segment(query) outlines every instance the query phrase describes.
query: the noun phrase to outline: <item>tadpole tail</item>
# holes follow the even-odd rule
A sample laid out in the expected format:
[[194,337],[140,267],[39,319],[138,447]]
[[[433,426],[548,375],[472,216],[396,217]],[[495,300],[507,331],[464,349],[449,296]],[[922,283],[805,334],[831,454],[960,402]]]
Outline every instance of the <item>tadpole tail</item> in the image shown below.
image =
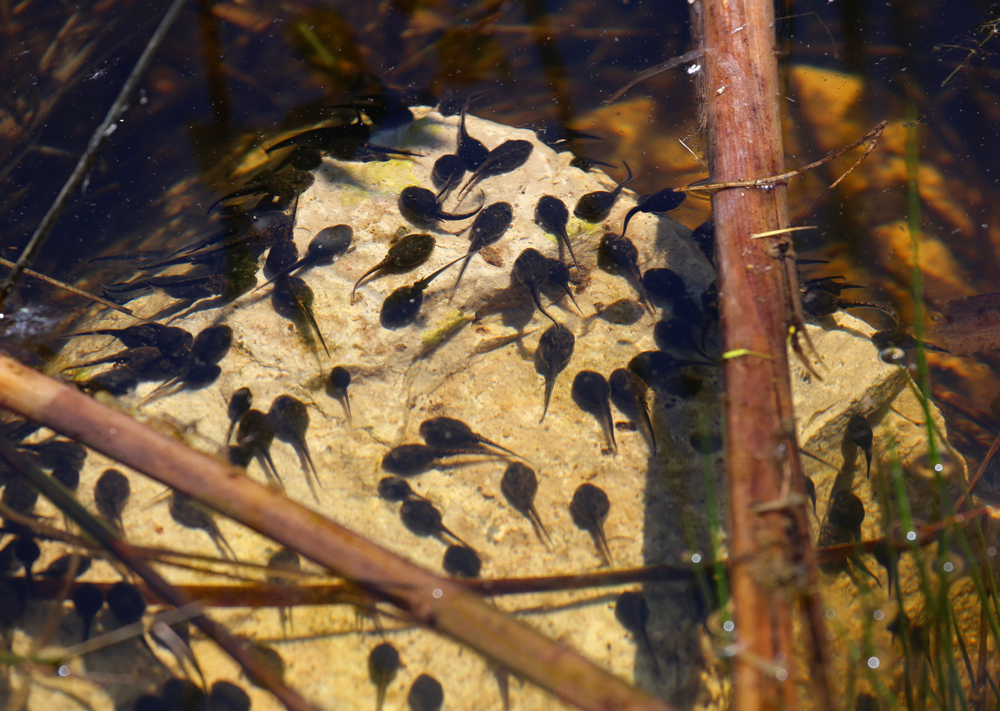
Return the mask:
[[317,336],[327,355],[329,358],[330,355],[329,351],[316,320],[315,319],[311,308],[306,308],[296,294],[292,294],[301,310],[315,331]]
[[114,355],[109,357],[75,365],[66,366],[59,372],[65,372],[69,370],[75,370],[102,364],[111,363],[115,363],[119,361],[120,357],[119,355]]
[[876,302],[838,299],[838,304],[840,308],[869,308],[881,311],[893,319],[894,323],[899,324],[899,315],[895,308],[887,304]]
[[462,545],[468,548],[472,549],[472,547],[467,543],[460,538],[449,529],[442,525],[441,530],[446,534]]
[[256,456],[261,460],[262,467],[269,478],[273,478],[280,486],[282,493],[286,491],[282,479],[278,473],[271,457],[269,451],[261,449],[257,452]]
[[641,629],[640,636],[642,641],[653,662],[655,672],[658,677],[662,675],[662,671],[654,649],[648,636],[648,634],[645,629]]
[[[474,210],[470,212],[462,214],[456,214],[442,213],[439,215],[439,219],[449,221],[456,221],[473,217],[481,211],[485,205],[485,195],[483,192],[481,204]],[[464,192],[459,197],[455,207],[459,206],[464,199]]]
[[552,391],[554,387],[555,378],[546,377],[544,396],[544,403],[543,412],[538,424],[541,424],[546,417]]
[[605,439],[615,453],[618,451],[616,441],[614,435],[614,426],[610,412],[608,411],[599,418]]
[[623,226],[621,236],[624,239],[626,235],[628,225],[632,217],[637,213],[642,211],[639,205],[636,205],[628,211],[625,217],[623,222]]
[[577,269],[581,269],[579,263],[573,251],[568,234],[564,227],[558,231],[558,235],[566,246]]
[[537,289],[532,289],[531,294],[535,304],[541,313],[551,321],[555,325],[560,325],[545,309],[542,305],[539,296]]
[[367,271],[357,280],[352,289],[350,299],[350,303],[354,304],[355,298],[356,290],[366,278],[377,272],[385,266],[386,262],[387,261],[383,260]]
[[457,278],[452,290],[451,298],[453,299],[457,291],[459,285],[466,269],[474,254],[475,253],[471,252],[465,256],[465,260],[460,270]]
[[298,442],[296,446],[300,450],[303,457],[306,461],[309,468],[317,479],[318,484],[318,475],[306,442],[303,440]]
[[603,528],[603,526],[599,525],[591,532],[591,534],[599,551],[604,558],[609,567],[612,566],[612,559]]
[[535,506],[531,504],[528,511],[528,517],[530,521],[535,529],[536,535],[546,548],[551,549],[552,540],[550,535],[542,522]]
[[572,293],[568,286],[564,286],[563,289],[565,293],[570,299],[580,315],[582,316],[582,311],[579,306],[575,300],[575,298]]
[[213,523],[212,529],[206,529],[213,541],[224,557],[229,557],[234,561],[239,562],[239,558],[218,529]]

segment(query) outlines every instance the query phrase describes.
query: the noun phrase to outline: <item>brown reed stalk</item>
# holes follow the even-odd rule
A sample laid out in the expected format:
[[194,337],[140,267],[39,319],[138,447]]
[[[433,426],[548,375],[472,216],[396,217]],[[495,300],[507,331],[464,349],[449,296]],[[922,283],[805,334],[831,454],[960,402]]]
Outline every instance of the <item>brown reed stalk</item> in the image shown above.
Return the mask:
[[[811,546],[792,402],[786,343],[804,336],[793,252],[787,232],[751,239],[789,226],[786,187],[784,182],[764,187],[731,187],[715,190],[712,200],[724,351],[734,356],[724,360],[726,449],[730,515],[730,583],[734,604],[738,654],[734,666],[734,709],[741,711],[802,708],[797,682],[807,679],[817,686],[811,702],[826,709],[835,702],[826,676],[829,665],[814,553]],[[773,0],[696,0],[691,4],[692,28],[697,48],[705,51],[699,86],[700,108],[707,136],[709,170],[714,184],[778,176],[785,172],[779,106]],[[812,652],[806,669],[799,668],[792,632],[794,612],[802,603]]]
[[313,511],[246,478],[240,470],[189,447],[85,395],[70,386],[43,375],[6,356],[0,354],[0,405],[84,444],[195,499],[286,546],[401,608],[417,621],[468,646],[523,679],[529,680],[569,703],[588,711],[667,711],[671,708],[601,669],[565,645],[546,638],[523,623],[507,617],[459,583],[432,574]]

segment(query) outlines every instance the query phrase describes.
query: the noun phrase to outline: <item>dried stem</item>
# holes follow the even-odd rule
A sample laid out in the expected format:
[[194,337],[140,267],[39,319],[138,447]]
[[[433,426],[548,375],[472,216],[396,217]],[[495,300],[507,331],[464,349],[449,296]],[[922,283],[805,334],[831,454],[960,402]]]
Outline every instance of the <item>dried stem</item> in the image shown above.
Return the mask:
[[400,607],[418,621],[465,644],[523,678],[533,682],[567,702],[585,710],[667,711],[670,707],[595,666],[574,651],[539,634],[525,624],[509,619],[457,582],[437,577],[307,508],[246,478],[242,471],[197,451],[88,397],[68,385],[42,375],[5,356],[0,356],[0,405],[74,439],[205,504],[263,534]]
[[[795,680],[792,622],[794,609],[803,602],[811,648],[809,679],[817,686],[812,698],[818,708],[829,708],[836,697],[827,678],[829,664],[814,552],[811,547],[790,387],[786,342],[792,326],[797,326],[797,278],[792,247],[786,234],[754,240],[750,236],[788,227],[786,186],[742,187],[745,177],[785,175],[779,110],[773,3],[768,0],[698,0],[692,4],[692,25],[699,47],[710,47],[699,87],[707,136],[709,165],[714,192],[713,203],[724,352],[753,352],[766,357],[735,357],[724,360],[726,448],[731,529],[730,572],[740,653],[735,660],[734,710],[741,711],[800,708]],[[741,184],[737,187],[719,188],[719,184]]]

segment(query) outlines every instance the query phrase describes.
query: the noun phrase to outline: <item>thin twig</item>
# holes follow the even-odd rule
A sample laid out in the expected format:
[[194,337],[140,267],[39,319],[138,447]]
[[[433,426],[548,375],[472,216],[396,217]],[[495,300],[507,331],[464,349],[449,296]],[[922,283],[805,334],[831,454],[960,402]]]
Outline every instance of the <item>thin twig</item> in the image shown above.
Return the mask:
[[0,308],[4,304],[27,265],[31,262],[57,222],[68,202],[92,167],[104,144],[118,126],[118,121],[127,108],[130,98],[184,4],[186,0],[174,0],[130,74],[103,121],[94,132],[83,155],[19,257],[11,273],[0,287]]
[[[307,557],[406,611],[420,622],[467,645],[513,672],[586,711],[603,711],[612,708],[622,711],[667,711],[670,707],[601,669],[561,643],[550,640],[523,623],[508,618],[456,581],[438,577],[292,500],[245,477],[241,471],[217,459],[198,452],[63,383],[47,377],[0,354],[0,405],[76,440],[199,501]],[[171,588],[164,588],[164,598],[176,605],[184,605],[165,596],[175,594]],[[155,575],[142,560],[140,566]],[[1,441],[0,450],[11,447]]]
[[[120,312],[128,316],[134,316],[134,313],[129,309],[108,300],[42,274],[27,268],[23,268],[23,273],[57,287],[88,299],[102,305]],[[15,263],[0,257],[0,265],[10,267],[16,267]]]
[[750,180],[713,183],[686,188],[682,187],[674,188],[678,192],[692,192],[712,191],[742,187],[768,187],[773,185],[801,175],[822,165],[857,147],[866,141],[871,139],[872,143],[857,162],[828,189],[832,189],[845,177],[873,150],[888,122],[884,120],[868,133],[854,142],[831,153],[821,159],[800,168],[777,175]]

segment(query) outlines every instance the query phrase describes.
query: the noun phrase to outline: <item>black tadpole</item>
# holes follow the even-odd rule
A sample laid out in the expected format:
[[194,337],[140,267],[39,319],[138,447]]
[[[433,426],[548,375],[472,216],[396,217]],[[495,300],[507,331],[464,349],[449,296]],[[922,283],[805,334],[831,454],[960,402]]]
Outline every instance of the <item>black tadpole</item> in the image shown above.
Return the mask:
[[265,274],[275,276],[283,273],[298,260],[298,250],[297,246],[293,240],[289,239],[274,244],[269,250],[264,266]]
[[37,561],[41,554],[40,548],[32,536],[20,536],[14,540],[13,546],[13,550],[17,558],[23,566],[25,571],[25,575],[28,585],[29,592],[34,592],[33,564]]
[[261,285],[258,289],[268,285],[287,275],[301,271],[315,265],[330,264],[349,249],[353,241],[353,230],[349,225],[339,224],[334,226],[326,227],[316,234],[309,244],[306,255],[274,274],[270,280]]
[[612,372],[609,378],[610,394],[611,400],[620,411],[631,419],[638,419],[640,425],[650,441],[653,451],[656,451],[656,442],[646,398],[647,386],[639,376],[627,368],[618,368]]
[[801,296],[802,309],[806,315],[816,319],[821,319],[831,315],[840,309],[853,308],[868,308],[881,311],[890,317],[896,325],[899,321],[898,312],[891,305],[875,302],[840,299],[838,295],[821,285],[812,284],[803,289]]
[[537,477],[532,469],[520,462],[512,462],[508,466],[501,480],[501,491],[508,503],[517,511],[528,518],[538,538],[548,547],[551,543],[551,538],[542,522],[535,506],[534,501],[538,488]]
[[118,470],[110,468],[103,472],[96,483],[94,490],[94,500],[100,514],[116,526],[120,531],[124,531],[122,519],[122,514],[130,494],[130,484],[128,478]]
[[447,269],[460,261],[466,260],[472,255],[468,254],[453,260],[426,277],[412,284],[397,288],[387,296],[380,310],[380,322],[383,328],[392,330],[404,327],[413,323],[419,313],[422,304],[423,294],[432,281]]
[[560,245],[565,245],[570,254],[575,266],[579,269],[579,264],[572,249],[566,227],[569,215],[568,210],[562,200],[550,195],[544,195],[538,201],[535,211],[535,222],[545,231],[556,236],[560,241]]
[[251,391],[248,387],[242,387],[234,391],[230,399],[227,412],[230,422],[225,443],[228,444],[231,438],[234,429],[238,421],[250,410],[253,400],[253,395]]
[[873,431],[870,424],[864,416],[860,414],[855,414],[850,419],[847,426],[847,436],[849,441],[864,451],[867,463],[867,475],[870,479],[870,471],[872,459],[873,435]]
[[459,183],[466,173],[466,165],[459,155],[448,154],[442,156],[436,160],[432,168],[431,179],[432,183],[437,190],[436,198],[440,201]]
[[98,586],[92,583],[87,582],[77,585],[71,596],[75,610],[83,622],[83,641],[89,639],[92,624],[94,619],[104,603],[104,594]]
[[614,428],[610,408],[610,387],[605,377],[596,371],[588,370],[582,370],[576,375],[572,387],[572,396],[579,406],[585,411],[595,416],[598,421],[611,450],[617,452],[617,446],[614,436]]
[[489,151],[482,142],[470,136],[466,128],[466,116],[469,100],[467,100],[461,111],[457,144],[457,155],[463,162],[467,171],[475,171],[483,164],[489,155]]
[[638,251],[632,242],[625,238],[606,231],[601,241],[599,249],[601,257],[615,267],[616,271],[623,272],[626,279],[630,280],[648,310],[652,313],[652,308],[648,294],[642,280],[642,276],[638,266]]
[[409,692],[407,700],[411,711],[440,711],[444,698],[443,688],[437,680],[426,674],[421,674],[414,682]]
[[499,241],[506,232],[511,223],[513,215],[513,209],[510,203],[504,202],[498,202],[490,205],[481,211],[473,222],[469,232],[470,244],[467,254],[457,277],[452,293],[454,295],[471,258],[482,249]]
[[458,195],[459,204],[468,193],[479,181],[488,177],[504,174],[512,171],[523,165],[529,158],[533,150],[533,144],[526,140],[508,140],[490,151],[483,162],[474,172]]
[[183,329],[176,327],[170,327],[156,323],[145,323],[119,329],[107,328],[69,334],[65,337],[96,335],[104,335],[116,337],[126,348],[133,348],[145,346],[157,348],[164,355],[168,357],[174,357],[185,354],[191,348],[194,338],[192,334]]
[[115,584],[107,591],[106,598],[109,608],[117,621],[124,625],[133,624],[140,621],[145,613],[147,605],[139,589],[132,585],[123,581]]
[[540,289],[548,281],[550,270],[549,260],[534,248],[525,248],[515,261],[513,268],[513,274],[521,284],[527,288],[535,304],[541,313],[554,323],[558,323],[542,306],[540,298]]
[[539,422],[544,421],[556,378],[567,366],[572,356],[575,344],[575,337],[566,327],[556,324],[545,331],[539,341],[536,355],[539,365],[539,371],[545,379],[544,402],[542,415]]
[[434,236],[424,233],[407,234],[399,241],[391,246],[383,259],[360,276],[352,289],[350,300],[354,304],[356,290],[365,280],[369,276],[383,269],[395,273],[403,273],[424,264],[435,248],[436,242]]
[[346,413],[349,425],[353,426],[353,422],[348,389],[351,383],[351,375],[349,371],[342,366],[336,366],[331,370],[328,380],[333,396],[339,399],[342,403]]
[[620,594],[616,600],[615,609],[615,617],[624,628],[638,637],[644,645],[653,661],[654,667],[658,676],[660,673],[660,667],[653,647],[648,637],[647,626],[649,615],[648,605],[642,593],[637,591],[627,591]]
[[401,519],[406,528],[416,535],[421,536],[434,536],[439,537],[442,533],[447,535],[465,547],[469,545],[443,525],[441,512],[435,506],[425,499],[410,499],[403,502],[400,512]]
[[622,237],[626,234],[628,225],[632,217],[639,212],[650,213],[656,213],[667,212],[677,208],[683,203],[687,193],[675,191],[669,187],[656,193],[641,197],[636,206],[630,209],[624,219],[622,230]]
[[420,499],[424,498],[415,493],[410,486],[408,482],[396,476],[389,476],[381,479],[378,484],[378,493],[380,498],[386,501],[393,502],[402,502],[414,498]]
[[600,553],[609,566],[611,563],[611,557],[603,528],[603,524],[610,510],[610,503],[605,491],[594,485],[586,483],[579,486],[574,493],[569,509],[572,519],[577,527],[590,533]]
[[398,202],[400,213],[407,219],[416,224],[427,224],[434,225],[440,221],[454,221],[463,220],[475,215],[482,209],[482,205],[470,212],[459,214],[445,213],[436,195],[428,189],[415,186],[408,186],[401,192]]
[[582,220],[593,223],[601,222],[608,217],[623,187],[632,180],[632,173],[628,164],[624,162],[627,172],[627,178],[623,181],[612,191],[597,191],[585,194],[579,200],[574,210],[574,216]]
[[478,448],[483,445],[491,447],[516,457],[520,456],[475,432],[467,424],[454,418],[440,416],[428,419],[422,422],[419,428],[420,435],[425,441],[427,445],[439,451],[446,451],[458,448]]
[[272,305],[275,311],[280,315],[299,325],[304,321],[311,326],[328,356],[329,352],[324,339],[313,312],[314,295],[312,290],[301,278],[293,276],[286,276],[278,280],[272,294]]
[[477,552],[467,546],[451,545],[446,550],[443,561],[443,567],[446,572],[454,577],[470,579],[478,578],[481,570],[482,562]]
[[[268,583],[280,585],[292,585],[296,584],[296,578],[280,574],[284,572],[297,573],[301,571],[301,560],[298,553],[288,548],[281,548],[269,557],[266,567],[271,571],[266,578]],[[291,630],[291,608],[281,607],[278,612],[283,631],[288,626]]]
[[269,451],[270,447],[275,435],[274,429],[266,414],[256,409],[251,409],[244,414],[239,423],[237,430],[237,441],[238,445],[245,447],[258,459],[267,477],[276,479],[283,492],[284,488],[283,482],[275,467]]
[[387,642],[383,642],[372,649],[369,655],[368,662],[369,677],[377,690],[376,711],[382,711],[387,687],[395,677],[400,666],[400,655],[394,646]]
[[234,560],[238,560],[237,556],[220,531],[211,514],[185,496],[176,491],[171,495],[169,511],[172,519],[176,522],[185,527],[204,530],[212,539],[216,546],[224,556],[230,556]]
[[554,258],[548,258],[549,271],[548,282],[552,285],[558,287],[568,296],[579,313],[582,313],[570,288],[570,275],[569,268],[560,259]]
[[[306,439],[306,435],[309,425],[309,416],[307,407],[300,401],[287,394],[280,396],[273,401],[267,416],[277,438],[292,445],[299,457],[303,461],[307,482],[314,497],[318,502],[318,496],[314,486],[314,482],[323,488],[319,481],[317,471],[312,460]],[[312,479],[309,475],[311,470]]]
[[412,476],[425,472],[434,466],[441,457],[463,454],[502,456],[471,444],[464,447],[450,447],[445,449],[422,444],[403,444],[393,448],[383,458],[381,467],[390,473],[402,476]]
[[251,700],[248,694],[241,688],[233,683],[222,680],[213,684],[209,696],[207,706],[212,711],[249,711],[251,707]]

